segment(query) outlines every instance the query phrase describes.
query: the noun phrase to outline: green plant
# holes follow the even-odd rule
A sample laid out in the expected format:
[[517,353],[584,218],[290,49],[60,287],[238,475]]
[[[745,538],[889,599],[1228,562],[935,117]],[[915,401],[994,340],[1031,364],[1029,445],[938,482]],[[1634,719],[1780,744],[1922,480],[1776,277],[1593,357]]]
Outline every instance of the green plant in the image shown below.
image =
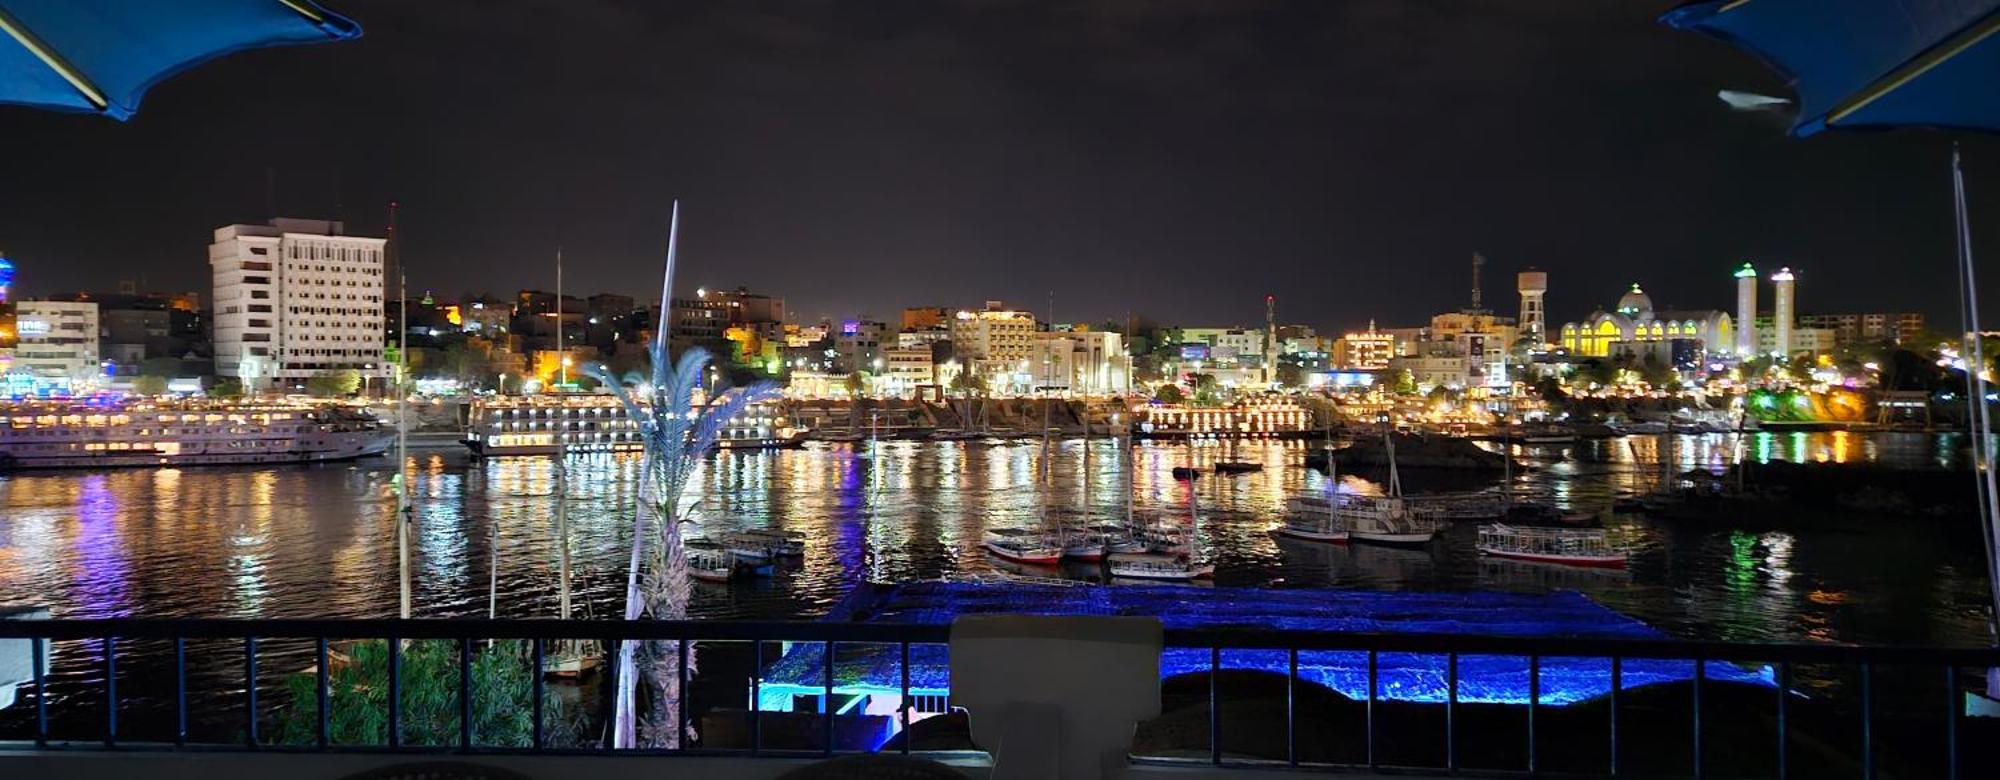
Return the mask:
[[[399,652],[401,743],[416,746],[456,746],[460,719],[458,648],[453,641],[411,640]],[[484,747],[528,747],[532,738],[532,681],[526,641],[504,640],[474,646],[471,668],[474,743]],[[332,745],[384,745],[388,734],[388,646],[384,640],[365,640],[343,648],[344,660],[329,664],[328,736]],[[281,744],[314,744],[317,739],[318,717],[315,672],[299,672],[284,681],[286,705],[279,712],[276,737]],[[545,713],[545,725],[565,721],[562,713]],[[557,701],[552,697],[545,699],[545,708]]]
[[165,377],[152,375],[143,375],[136,378],[133,383],[134,392],[140,395],[153,396],[161,395],[167,392],[168,381]]
[[360,377],[358,372],[352,369],[337,369],[322,371],[309,378],[306,383],[306,390],[313,395],[323,397],[334,397],[350,395],[356,392],[360,385]]

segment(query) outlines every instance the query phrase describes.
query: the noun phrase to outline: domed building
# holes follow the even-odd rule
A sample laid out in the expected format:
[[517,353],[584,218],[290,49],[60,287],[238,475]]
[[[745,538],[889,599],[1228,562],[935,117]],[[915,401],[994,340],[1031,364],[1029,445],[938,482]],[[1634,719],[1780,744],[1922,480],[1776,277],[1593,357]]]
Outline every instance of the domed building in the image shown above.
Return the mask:
[[1614,312],[1597,310],[1583,321],[1564,324],[1560,332],[1560,344],[1574,356],[1601,357],[1614,354],[1614,345],[1624,342],[1656,342],[1676,340],[1698,341],[1703,351],[1725,351],[1731,348],[1735,325],[1727,313],[1719,310],[1656,311],[1650,298],[1636,282],[1618,301]]

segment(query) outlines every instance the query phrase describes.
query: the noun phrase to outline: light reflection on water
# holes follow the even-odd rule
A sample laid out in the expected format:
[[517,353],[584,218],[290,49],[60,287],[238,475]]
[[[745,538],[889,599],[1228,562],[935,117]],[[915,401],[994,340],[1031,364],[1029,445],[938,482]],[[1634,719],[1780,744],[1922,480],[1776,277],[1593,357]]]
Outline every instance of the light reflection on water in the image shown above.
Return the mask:
[[[1758,532],[1611,515],[1607,524],[1637,552],[1628,572],[1601,572],[1481,559],[1472,550],[1473,525],[1459,524],[1431,551],[1328,547],[1273,538],[1286,494],[1325,489],[1325,476],[1301,467],[1305,442],[1201,443],[1191,454],[1197,465],[1223,459],[1263,462],[1264,472],[1196,483],[1198,550],[1218,564],[1218,585],[1404,589],[1582,590],[1607,606],[1678,635],[1727,639],[1980,643],[1987,637],[1978,609],[1985,592],[1975,524],[1927,519],[1884,521],[1878,531]],[[68,616],[385,617],[397,608],[391,465],[379,459],[333,466],[23,473],[0,479],[0,604],[43,604]],[[1087,496],[1081,440],[1053,444],[1050,486],[1041,488],[1041,443],[977,444],[898,442],[717,455],[695,477],[705,498],[693,512],[707,534],[752,527],[801,531],[808,541],[804,561],[769,581],[698,587],[692,612],[701,617],[809,617],[821,614],[859,580],[900,581],[991,571],[994,564],[977,547],[984,527],[1035,525],[1044,503],[1115,519],[1124,513],[1127,460],[1117,442],[1092,441]],[[499,555],[498,604],[502,616],[553,616],[556,606],[553,461],[545,458],[470,459],[460,450],[413,452],[415,606],[419,616],[479,615],[487,609],[488,568]],[[1515,492],[1590,511],[1649,488],[1669,469],[1724,468],[1741,450],[1761,459],[1883,462],[1925,469],[1953,462],[1956,439],[1922,434],[1763,433],[1671,437],[1672,457],[1663,461],[1665,437],[1625,437],[1555,447],[1514,445],[1531,468],[1515,476]],[[569,460],[569,513],[581,611],[596,618],[618,615],[638,458],[595,454]],[[1129,482],[1140,514],[1185,515],[1190,487],[1169,474],[1191,458],[1183,445],[1141,442]],[[1407,474],[1410,491],[1495,487],[1500,476]],[[1365,475],[1342,474],[1343,490],[1380,491]],[[1066,576],[1097,576],[1089,568],[1065,568]]]

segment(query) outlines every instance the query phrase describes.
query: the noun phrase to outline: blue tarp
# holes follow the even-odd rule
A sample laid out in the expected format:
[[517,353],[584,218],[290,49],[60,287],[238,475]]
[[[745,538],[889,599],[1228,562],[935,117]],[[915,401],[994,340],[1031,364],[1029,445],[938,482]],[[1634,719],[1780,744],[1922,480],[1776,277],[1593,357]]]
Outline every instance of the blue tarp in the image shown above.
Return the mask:
[[[157,82],[209,59],[252,48],[342,40],[360,36],[360,26],[307,0],[0,0],[0,102],[60,110],[99,113],[123,120],[133,115],[146,91]],[[63,75],[65,67],[80,84]]]
[[[1379,592],[1321,589],[1245,589],[1180,586],[1063,586],[933,582],[860,588],[827,619],[891,623],[946,624],[959,615],[997,613],[1051,615],[1138,615],[1159,617],[1168,628],[1245,627],[1341,632],[1432,633],[1501,636],[1646,639],[1665,635],[1571,591],[1546,595],[1485,592]],[[1448,658],[1432,654],[1380,653],[1377,660],[1379,699],[1442,703],[1448,695]],[[1461,656],[1458,698],[1464,702],[1526,703],[1530,692],[1529,661],[1523,657]],[[900,690],[900,652],[894,646],[840,645],[836,654],[835,689],[843,693],[895,692]],[[1540,669],[1541,704],[1559,706],[1609,694],[1610,660],[1591,658],[1545,658]],[[781,710],[784,696],[812,693],[824,687],[824,644],[792,644],[763,676],[768,707]],[[1368,699],[1366,652],[1301,651],[1300,677],[1356,700]],[[1623,689],[1692,679],[1692,662],[1627,658],[1621,669]],[[911,684],[919,695],[948,691],[948,655],[944,646],[912,647]],[[1286,653],[1273,651],[1223,651],[1223,668],[1286,673]],[[1169,649],[1162,656],[1163,678],[1209,672],[1208,650]],[[1705,671],[1712,680],[1770,686],[1770,671],[1712,662]]]
[[1755,53],[1790,82],[1798,97],[1800,112],[1792,133],[1804,137],[1832,127],[1867,128],[1914,126],[1984,130],[2000,130],[2000,91],[1991,83],[2000,73],[2000,0],[1709,0],[1678,7],[1661,17],[1665,24],[1708,34]]

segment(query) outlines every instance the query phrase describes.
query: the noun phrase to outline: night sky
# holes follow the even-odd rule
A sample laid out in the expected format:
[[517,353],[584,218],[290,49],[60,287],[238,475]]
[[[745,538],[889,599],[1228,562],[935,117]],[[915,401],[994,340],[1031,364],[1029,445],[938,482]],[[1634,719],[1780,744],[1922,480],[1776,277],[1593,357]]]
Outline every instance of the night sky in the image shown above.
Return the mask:
[[[1715,96],[1720,87],[1784,95],[1785,85],[1740,51],[1654,22],[1673,2],[1380,0],[1031,2],[1012,0],[701,2],[328,0],[366,29],[359,42],[249,52],[205,65],[154,88],[132,123],[0,106],[0,250],[19,265],[22,293],[114,288],[119,279],[208,293],[206,245],[215,226],[269,217],[267,170],[276,170],[275,207],[286,215],[345,218],[351,232],[379,232],[390,200],[399,200],[411,287],[452,295],[552,286],[555,247],[565,247],[568,291],[655,295],[670,200],[683,200],[682,287],[743,285],[785,296],[798,320],[868,314],[893,321],[903,305],[971,305],[995,297],[1043,311],[1053,290],[1058,321],[1123,319],[1128,312],[1182,324],[1261,323],[1263,294],[1277,293],[1281,320],[1330,327],[1413,324],[1467,301],[1471,252],[1488,256],[1488,303],[1513,314],[1512,273],[1530,264],[1551,271],[1551,319],[1577,319],[1639,280],[1661,307],[1734,307],[1730,268],[1744,260],[1799,268],[1802,312],[1915,309],[1954,323],[1947,134],[1918,131],[1787,139],[1781,117],[1731,112]],[[1967,137],[1969,185],[1987,281],[2000,279],[2000,141]]]

